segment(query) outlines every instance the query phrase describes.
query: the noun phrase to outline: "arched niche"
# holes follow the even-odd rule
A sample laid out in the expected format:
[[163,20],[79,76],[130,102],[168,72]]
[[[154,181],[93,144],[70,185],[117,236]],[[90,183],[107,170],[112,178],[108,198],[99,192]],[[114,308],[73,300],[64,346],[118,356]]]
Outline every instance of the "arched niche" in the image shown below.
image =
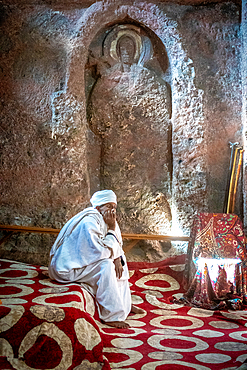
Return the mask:
[[[54,134],[58,133],[62,134],[71,128],[81,126],[81,144],[86,147],[85,154],[85,169],[88,173],[89,194],[103,186],[100,182],[102,167],[97,158],[101,157],[101,138],[90,130],[87,112],[88,97],[92,87],[95,83],[95,78],[91,76],[91,86],[88,82],[86,70],[88,65],[90,47],[101,31],[110,26],[130,24],[142,28],[151,40],[153,34],[167,54],[168,68],[160,71],[166,83],[170,87],[171,105],[170,115],[171,127],[171,148],[172,160],[169,171],[170,187],[166,193],[171,195],[168,204],[170,214],[169,225],[172,229],[172,233],[188,233],[191,225],[191,219],[196,210],[199,211],[207,206],[206,190],[206,178],[201,174],[205,173],[206,160],[205,156],[190,158],[199,144],[202,152],[205,145],[205,134],[203,110],[203,92],[197,89],[194,84],[194,74],[193,62],[188,57],[183,47],[182,38],[178,31],[178,25],[169,16],[156,5],[152,3],[142,3],[130,5],[123,1],[116,4],[102,1],[94,4],[87,10],[79,21],[77,36],[71,45],[71,57],[67,72],[67,78],[64,90],[53,95],[52,100],[53,111],[55,112],[57,107],[63,107],[62,113],[58,112],[52,123]],[[174,254],[174,250],[164,247],[166,256]],[[141,201],[143,209],[149,207],[144,196]],[[156,224],[155,232],[163,232]],[[128,215],[128,204],[123,205]],[[155,63],[161,64],[157,56]],[[150,251],[145,251],[147,258]],[[132,208],[134,218],[136,211]],[[124,198],[128,199],[128,192]],[[162,198],[163,188],[160,192]],[[161,247],[158,252],[162,254]],[[134,232],[134,222],[132,230]]]
[[88,52],[88,60],[85,71],[85,84],[87,108],[87,119],[91,130],[98,138],[100,148],[98,161],[99,173],[99,181],[102,188],[112,188],[118,195],[118,206],[121,226],[128,232],[140,232],[169,233],[171,229],[171,208],[169,203],[171,199],[172,177],[172,153],[171,96],[169,69],[169,62],[165,48],[162,42],[151,30],[128,18],[122,22],[105,27],[98,32],[90,44]]

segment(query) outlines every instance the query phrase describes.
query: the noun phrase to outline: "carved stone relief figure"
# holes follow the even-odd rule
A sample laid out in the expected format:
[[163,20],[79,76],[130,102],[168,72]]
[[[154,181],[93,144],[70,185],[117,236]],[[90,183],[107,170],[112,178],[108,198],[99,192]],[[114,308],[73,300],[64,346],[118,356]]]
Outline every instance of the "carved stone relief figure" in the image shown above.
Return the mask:
[[102,188],[111,188],[118,194],[118,207],[121,217],[120,221],[122,229],[126,232],[159,233],[168,233],[171,225],[171,212],[170,208],[171,192],[172,161],[171,140],[171,102],[169,85],[164,78],[168,66],[165,57],[162,66],[162,52],[159,56],[150,37],[144,29],[133,25],[126,24],[113,27],[107,32],[100,49],[96,41],[92,46],[89,55],[88,68],[90,68],[95,81],[88,96],[88,118],[91,130],[102,139],[100,178]]

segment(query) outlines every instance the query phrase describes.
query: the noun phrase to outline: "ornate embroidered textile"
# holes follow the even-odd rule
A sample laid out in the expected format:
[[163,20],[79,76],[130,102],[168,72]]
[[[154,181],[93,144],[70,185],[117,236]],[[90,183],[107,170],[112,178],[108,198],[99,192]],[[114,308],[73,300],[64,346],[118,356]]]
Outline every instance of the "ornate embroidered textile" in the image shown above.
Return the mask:
[[195,218],[192,229],[191,236],[191,240],[188,247],[187,259],[185,273],[185,287],[188,289],[184,296],[185,301],[189,304],[208,309],[214,309],[224,306],[235,309],[240,309],[244,300],[246,302],[246,257],[245,238],[241,221],[237,215],[231,214],[207,213],[200,213]]

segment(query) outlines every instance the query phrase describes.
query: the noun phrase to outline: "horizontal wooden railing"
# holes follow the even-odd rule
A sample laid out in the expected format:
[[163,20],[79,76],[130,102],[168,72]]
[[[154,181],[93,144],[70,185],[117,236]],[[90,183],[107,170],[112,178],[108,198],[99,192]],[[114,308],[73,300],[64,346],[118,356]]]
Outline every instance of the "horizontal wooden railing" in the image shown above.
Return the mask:
[[28,226],[10,225],[0,225],[0,230],[11,231],[15,232],[19,232],[38,233],[44,233],[53,234],[57,234],[59,233],[61,229],[49,228],[36,227]]
[[[122,238],[130,240],[132,241],[124,247],[124,251],[127,252],[131,249],[137,244],[139,240],[146,240],[169,241],[189,241],[190,237],[188,236],[176,236],[166,235],[144,234],[134,234],[122,233]],[[49,228],[36,227],[30,226],[8,225],[0,225],[0,231],[6,231],[6,235],[0,240],[0,244],[4,243],[10,237],[15,233],[37,233],[52,234],[57,235],[61,229]]]
[[160,240],[177,241],[189,241],[190,237],[186,236],[174,236],[166,235],[148,234],[131,234],[123,233],[121,234],[123,239],[131,239],[142,240],[146,239],[151,240]]

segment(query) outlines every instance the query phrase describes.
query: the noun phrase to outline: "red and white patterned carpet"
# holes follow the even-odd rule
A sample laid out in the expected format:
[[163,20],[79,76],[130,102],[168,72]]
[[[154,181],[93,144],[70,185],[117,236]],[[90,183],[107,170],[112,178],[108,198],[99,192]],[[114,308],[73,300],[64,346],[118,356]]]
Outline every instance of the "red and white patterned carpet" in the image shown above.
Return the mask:
[[106,334],[104,352],[110,363],[111,369],[146,370],[155,370],[167,369],[180,370],[185,369],[210,370],[237,369],[247,357],[247,311],[227,311],[215,312],[197,308],[193,308],[171,303],[171,296],[181,297],[181,284],[184,267],[182,257],[175,265],[172,260],[156,264],[129,263],[130,279],[133,301],[137,306],[143,308],[146,312],[141,315],[133,315],[128,321],[132,327],[128,330],[118,331],[106,327],[99,323],[102,331]]
[[184,255],[178,258],[151,264],[129,262],[131,292],[134,304],[146,311],[142,314],[130,315],[128,319],[131,328],[122,330],[109,327],[100,323],[91,297],[76,284],[61,285],[47,278],[47,268],[28,265],[0,260],[1,266],[0,275],[2,282],[0,286],[0,298],[2,302],[0,306],[0,369],[27,369],[86,370],[93,369],[160,370],[164,369],[179,370],[235,370],[247,359],[247,311],[212,311],[189,307],[172,303],[172,296],[179,298],[183,291],[181,285],[184,266]]

